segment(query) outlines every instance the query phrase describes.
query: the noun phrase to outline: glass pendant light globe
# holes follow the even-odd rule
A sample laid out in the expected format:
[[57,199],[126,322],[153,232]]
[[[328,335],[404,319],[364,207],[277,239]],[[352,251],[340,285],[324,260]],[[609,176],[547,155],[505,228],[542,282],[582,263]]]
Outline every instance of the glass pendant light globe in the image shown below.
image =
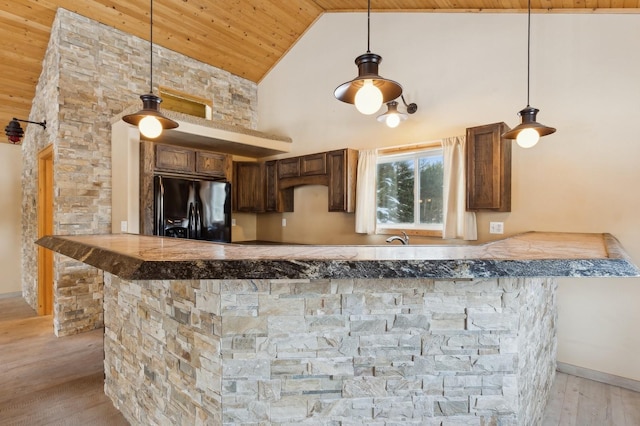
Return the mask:
[[522,130],[517,136],[516,141],[518,145],[524,148],[528,148],[532,147],[536,145],[540,138],[539,133],[535,129],[531,128],[527,128]]
[[355,96],[355,106],[360,113],[367,115],[373,114],[379,110],[383,102],[383,97],[381,92],[373,83],[372,79],[365,79],[362,87],[358,91]]
[[139,129],[142,135],[148,138],[155,138],[159,136],[162,132],[163,128],[160,122],[156,117],[149,115],[141,119],[139,123]]
[[400,123],[400,116],[397,114],[391,114],[386,117],[386,125],[391,128],[396,128]]

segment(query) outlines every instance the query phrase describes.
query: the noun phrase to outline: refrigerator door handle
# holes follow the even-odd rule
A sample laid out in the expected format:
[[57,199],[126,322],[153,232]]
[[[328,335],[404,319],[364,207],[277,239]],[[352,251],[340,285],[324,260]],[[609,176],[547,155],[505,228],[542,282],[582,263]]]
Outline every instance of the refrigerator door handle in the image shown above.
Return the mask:
[[189,239],[195,238],[195,225],[194,221],[195,217],[195,211],[194,204],[190,202],[189,206],[188,221],[188,234],[187,238],[191,238]]
[[164,215],[164,184],[163,186],[162,176],[158,176],[159,190],[158,208],[157,229],[157,234],[161,236],[165,236]]
[[201,211],[202,206],[196,200],[195,209],[195,238],[200,239],[202,236],[201,227],[202,229],[201,215],[200,211]]

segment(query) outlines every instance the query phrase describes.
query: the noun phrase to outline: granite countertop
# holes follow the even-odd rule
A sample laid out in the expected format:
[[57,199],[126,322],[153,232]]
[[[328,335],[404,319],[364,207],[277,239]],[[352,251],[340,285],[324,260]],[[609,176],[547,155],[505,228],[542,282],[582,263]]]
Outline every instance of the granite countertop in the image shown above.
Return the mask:
[[640,272],[614,237],[609,234],[563,233],[529,232],[501,240],[477,245],[396,245],[374,246],[262,245],[254,246],[216,243],[161,237],[119,234],[68,236],[46,236],[35,242],[41,246],[129,280],[165,279],[290,279],[393,278],[429,278],[462,279],[484,277],[620,277],[639,276]]

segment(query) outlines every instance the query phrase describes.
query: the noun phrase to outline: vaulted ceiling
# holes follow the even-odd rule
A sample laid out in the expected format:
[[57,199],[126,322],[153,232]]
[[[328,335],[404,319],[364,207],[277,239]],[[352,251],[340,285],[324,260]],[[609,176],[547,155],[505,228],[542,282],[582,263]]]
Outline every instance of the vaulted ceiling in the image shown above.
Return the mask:
[[[256,82],[263,77],[324,12],[366,11],[368,0],[154,0],[154,43]],[[0,0],[0,126],[4,127],[13,117],[28,119],[52,25],[57,8],[61,7],[131,34],[148,40],[150,0]],[[498,11],[519,12],[527,9],[527,0],[372,0],[372,12],[494,12]],[[640,13],[640,0],[532,0],[532,9],[550,12],[592,13]],[[7,142],[3,134],[0,141]]]

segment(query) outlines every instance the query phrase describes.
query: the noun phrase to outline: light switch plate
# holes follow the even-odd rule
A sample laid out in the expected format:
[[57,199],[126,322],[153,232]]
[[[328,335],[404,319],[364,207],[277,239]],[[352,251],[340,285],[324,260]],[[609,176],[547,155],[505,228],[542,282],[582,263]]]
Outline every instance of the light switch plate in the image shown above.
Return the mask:
[[288,219],[284,218],[282,220],[282,227],[286,227],[287,225],[287,220]]
[[236,220],[237,219],[233,218],[231,220],[231,226],[236,226]]
[[490,234],[503,234],[504,232],[504,223],[502,222],[490,222],[490,225],[489,230]]

